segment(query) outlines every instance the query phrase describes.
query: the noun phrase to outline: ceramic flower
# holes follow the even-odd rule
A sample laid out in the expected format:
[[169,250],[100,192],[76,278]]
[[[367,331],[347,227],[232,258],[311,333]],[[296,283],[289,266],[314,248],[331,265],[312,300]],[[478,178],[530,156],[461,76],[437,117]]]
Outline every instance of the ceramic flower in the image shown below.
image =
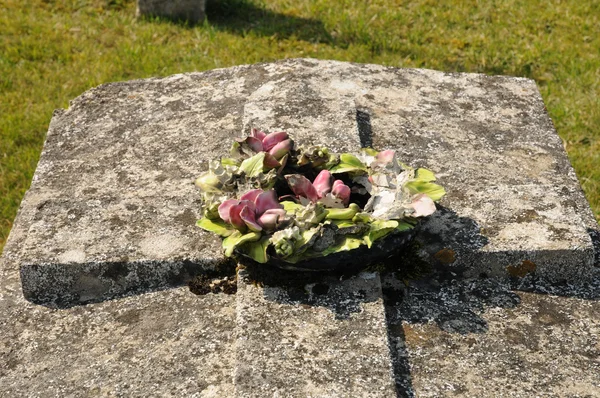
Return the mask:
[[425,217],[433,214],[436,210],[435,202],[431,198],[425,194],[416,194],[412,199],[410,206],[414,211],[414,213],[410,215],[413,217]]
[[239,200],[235,199],[226,200],[218,206],[218,211],[220,218],[242,232],[248,230],[258,232],[264,230],[274,230],[284,219],[287,214],[277,200],[275,190],[264,191],[260,189],[254,189],[241,196]]
[[328,207],[343,207],[348,206],[351,191],[349,187],[340,180],[334,180],[332,174],[327,170],[322,170],[317,176],[312,183],[304,175],[296,174],[286,175],[285,177],[290,187],[296,196],[302,202],[311,202],[315,203],[320,202],[324,204]]
[[[435,202],[445,195],[445,189],[436,183],[434,172],[421,168],[412,168],[400,162],[394,150],[379,151],[365,147],[358,153],[336,153],[321,145],[306,148],[294,146],[291,138],[284,132],[267,133],[253,128],[251,134],[233,142],[229,157],[209,162],[209,170],[195,181],[202,192],[202,218],[197,222],[197,226],[223,237],[223,247],[226,257],[238,255],[250,258],[259,263],[271,262],[276,266],[297,268],[322,266],[310,261],[338,253],[346,259],[339,266],[349,265],[352,257],[341,253],[361,248],[373,250],[374,255],[388,256],[394,248],[385,249],[386,241],[377,246],[372,245],[395,234],[388,245],[408,241],[412,235],[402,235],[416,226],[419,218],[428,216],[436,211]],[[338,260],[330,259],[328,267]]]
[[271,168],[280,167],[284,162],[285,164],[284,158],[289,152],[292,149],[293,143],[286,132],[278,132],[267,134],[257,129],[252,129],[251,135],[245,139],[245,143],[256,153],[265,152],[264,166],[270,169]]
[[298,227],[294,226],[274,233],[270,240],[274,247],[276,252],[279,256],[284,258],[289,256],[293,254],[295,245],[295,242],[300,241],[302,238],[300,231]]

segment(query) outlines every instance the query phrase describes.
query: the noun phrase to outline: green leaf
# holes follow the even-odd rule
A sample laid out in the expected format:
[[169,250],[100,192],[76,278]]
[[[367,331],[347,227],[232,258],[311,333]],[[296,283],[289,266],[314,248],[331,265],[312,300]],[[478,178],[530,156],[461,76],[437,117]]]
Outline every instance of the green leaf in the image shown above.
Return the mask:
[[237,229],[236,231],[223,240],[223,248],[227,257],[231,257],[235,248],[247,242],[257,241],[261,236],[261,232],[250,232],[242,235]]
[[290,201],[284,201],[279,203],[284,207],[284,210],[288,213],[293,213],[295,212],[293,211],[305,209],[303,208],[305,207],[300,204]]
[[380,152],[372,148],[368,147],[367,148],[363,148],[360,150],[366,154],[366,155],[373,156],[378,156],[376,155]]
[[363,245],[363,240],[359,238],[349,236],[345,236],[339,242],[335,244],[324,250],[324,251],[320,253],[324,256],[334,253],[352,250],[358,248],[362,243]]
[[421,193],[425,194],[431,198],[432,200],[437,201],[443,197],[446,193],[443,187],[434,183],[421,181],[415,180],[417,181],[410,181],[403,186],[408,189],[410,193],[415,194]]
[[230,150],[230,156],[234,158],[239,157],[240,155],[240,143],[236,141],[233,141]]
[[306,246],[302,251],[302,247],[306,245],[313,237],[318,231],[319,233],[319,228],[310,228],[312,229],[304,230],[301,235],[302,239],[297,240],[294,245],[295,249],[298,253],[302,252],[306,250]]
[[359,168],[365,168],[365,165],[355,156],[351,154],[347,153],[344,153],[340,155],[340,161],[346,164]]
[[323,169],[332,170],[335,166],[339,164],[339,159],[336,155],[330,154],[327,162],[318,169]]
[[358,223],[360,222],[364,223],[368,223],[372,221],[372,217],[368,214],[370,213],[363,212],[359,212],[353,217],[352,222],[354,223]]
[[263,264],[267,262],[269,258],[267,252],[268,247],[270,243],[269,237],[266,236],[257,241],[247,242],[239,246],[239,250],[257,262]]
[[313,257],[315,256],[308,256],[305,254],[310,247],[307,243],[311,240],[314,235],[319,231],[319,228],[313,228],[308,230],[303,231],[301,235],[301,239],[296,240],[294,243],[294,251],[292,255],[285,258],[285,261],[291,263],[295,263],[301,260]]
[[205,173],[198,177],[195,181],[195,185],[199,187],[203,192],[221,192],[222,184],[217,175],[216,175],[211,171]]
[[[285,259],[286,262],[292,263],[313,258],[317,258],[338,252],[352,250],[357,248],[363,244],[363,240],[354,236],[344,236],[343,238],[339,238],[335,245],[333,245],[321,252],[316,252],[311,250],[301,249],[296,252],[291,256]],[[312,236],[314,233],[318,232],[318,228],[315,228],[314,231],[307,231],[303,234],[303,241],[308,242]],[[312,235],[310,237],[305,233],[307,232]]]
[[223,237],[227,237],[236,232],[235,228],[229,224],[219,219],[212,220],[205,217],[196,222],[197,226],[207,231],[215,233]]
[[398,220],[398,226],[396,229],[396,231],[403,232],[414,228],[414,224],[411,224],[411,223],[404,220]]
[[[294,249],[293,254],[285,258],[285,261],[289,263],[293,263],[310,258],[316,257],[320,257],[322,255],[320,253],[316,253],[309,250],[311,246],[307,245],[311,240],[315,234],[319,232],[320,228],[310,228],[312,229],[304,230],[301,234],[300,239],[294,240]],[[307,249],[311,253],[307,255]]]
[[239,166],[239,161],[235,159],[231,158],[222,158],[221,161],[221,165],[224,166]]
[[339,228],[343,228],[350,227],[357,225],[351,220],[337,220],[333,219],[335,220],[329,220],[327,221],[335,225]]
[[368,247],[370,248],[375,241],[384,237],[395,230],[399,226],[399,222],[395,220],[375,220],[370,224],[370,228],[366,235],[364,236],[364,240]]
[[421,168],[420,168],[416,170],[416,173],[415,180],[420,181],[429,182],[436,181],[436,178],[433,172],[429,170]]
[[350,220],[357,214],[360,209],[358,205],[354,203],[351,203],[348,208],[327,208],[327,213],[325,217],[328,219],[337,220]]
[[263,173],[263,165],[265,154],[265,152],[260,152],[253,156],[244,160],[240,166],[240,169],[245,172],[247,176],[252,177],[257,177]]
[[357,171],[367,171],[366,166],[355,156],[351,154],[345,153],[340,155],[340,163],[330,169],[330,172],[335,173],[339,173]]

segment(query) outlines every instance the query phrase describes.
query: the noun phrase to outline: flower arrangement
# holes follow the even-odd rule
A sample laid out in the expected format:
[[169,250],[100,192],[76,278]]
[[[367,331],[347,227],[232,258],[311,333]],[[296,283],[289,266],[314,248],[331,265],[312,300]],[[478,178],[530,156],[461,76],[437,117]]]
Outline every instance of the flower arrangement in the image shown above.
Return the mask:
[[253,128],[249,136],[234,141],[229,156],[209,162],[209,170],[198,178],[195,183],[202,191],[202,218],[196,223],[200,227],[223,237],[223,248],[227,257],[236,254],[248,257],[259,263],[274,263],[301,267],[303,263],[338,253],[345,253],[360,248],[369,250],[388,237],[404,233],[413,229],[420,219],[436,211],[435,202],[445,195],[445,189],[434,183],[435,177],[431,171],[422,168],[414,169],[403,164],[398,160],[395,151],[389,150],[378,152],[370,148],[362,149],[359,154],[334,153],[325,147],[295,148],[293,141],[286,132],[266,133]]

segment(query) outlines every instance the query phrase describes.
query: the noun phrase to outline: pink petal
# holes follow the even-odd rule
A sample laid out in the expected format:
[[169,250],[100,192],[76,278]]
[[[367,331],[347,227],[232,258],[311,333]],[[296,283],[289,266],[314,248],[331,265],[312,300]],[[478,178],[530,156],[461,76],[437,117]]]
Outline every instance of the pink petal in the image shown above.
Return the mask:
[[274,146],[283,141],[289,138],[287,133],[285,132],[275,132],[277,133],[272,133],[267,135],[262,141],[264,151],[270,151]]
[[258,222],[267,230],[272,230],[276,228],[278,224],[286,215],[286,211],[283,209],[269,209],[259,218]]
[[288,214],[287,213],[284,208],[273,208],[275,209],[270,209],[266,210],[264,214],[274,214],[279,216],[280,217],[284,217]]
[[230,208],[235,205],[239,204],[239,201],[234,199],[228,199],[230,200],[226,200],[219,205],[218,210],[219,215],[222,220],[226,222],[230,222],[229,211],[230,213]]
[[256,205],[254,201],[244,200],[240,200],[239,204],[240,203],[242,205],[248,206],[252,211],[256,211]]
[[318,192],[310,181],[305,177],[299,174],[291,174],[285,176],[288,184],[296,196],[300,197],[304,197],[308,199],[312,202],[316,202],[319,198]]
[[273,213],[279,214],[280,216],[280,218],[286,217],[287,215],[287,211],[281,205],[281,208],[277,209],[271,209],[269,210]]
[[245,139],[245,142],[253,151],[258,153],[263,151],[263,147],[262,140],[250,136]]
[[292,201],[290,202],[298,203],[298,199],[296,196],[292,195],[284,195],[278,198],[280,202],[287,201]]
[[267,134],[255,128],[252,128],[250,136],[254,138],[256,138],[262,141],[265,138]]
[[386,150],[379,152],[376,157],[377,161],[384,164],[392,162],[393,158],[394,158],[395,152],[394,150]]
[[267,152],[266,151],[265,156],[263,162],[263,167],[267,169],[271,169],[282,166],[274,156]]
[[272,148],[270,149],[269,153],[275,157],[276,159],[280,159],[289,152],[292,146],[292,142],[289,138],[278,143]]
[[332,194],[337,198],[342,200],[344,204],[344,205],[348,205],[350,197],[351,189],[340,180],[335,180],[333,184],[332,190]]
[[418,217],[422,217],[427,216],[432,214],[436,211],[436,207],[434,201],[428,196],[424,194],[419,194],[414,197],[412,201],[411,206],[415,211],[411,216]]
[[238,204],[230,207],[229,216],[229,222],[237,229],[242,231],[246,229],[246,224],[242,218],[240,212],[245,208],[247,208],[247,206],[243,204]]
[[243,194],[240,198],[240,200],[245,200],[253,202],[255,202],[257,196],[263,192],[265,192],[261,189],[253,189]]
[[274,230],[277,226],[278,221],[279,217],[277,214],[268,214],[266,213],[261,216],[260,216],[258,221],[261,226],[266,230]]
[[313,185],[317,191],[320,198],[324,197],[328,193],[331,191],[333,178],[331,174],[328,170],[322,170],[317,176],[313,182]]
[[269,209],[275,209],[282,208],[282,206],[277,200],[276,194],[274,190],[268,190],[270,191],[265,191],[258,196],[255,201],[256,207],[256,212],[259,216],[266,212]]
[[262,228],[257,222],[255,216],[255,212],[251,210],[248,206],[244,206],[240,213],[240,217],[249,229],[255,232],[258,232],[262,230]]

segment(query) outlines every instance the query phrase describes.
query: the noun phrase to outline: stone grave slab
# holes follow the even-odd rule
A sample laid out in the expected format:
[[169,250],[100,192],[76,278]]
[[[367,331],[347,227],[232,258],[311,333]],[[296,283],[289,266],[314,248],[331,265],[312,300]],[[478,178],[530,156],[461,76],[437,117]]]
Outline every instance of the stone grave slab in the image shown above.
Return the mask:
[[[327,280],[328,292],[309,284],[299,297],[280,287],[253,285],[241,274],[237,297],[210,294],[199,298],[181,287],[60,310],[30,303],[73,304],[104,300],[125,294],[180,285],[194,275],[226,266],[218,240],[194,227],[199,205],[193,182],[209,157],[226,153],[230,140],[254,124],[287,130],[301,142],[313,142],[315,136],[340,150],[355,150],[367,144],[397,148],[411,164],[432,168],[449,191],[441,212],[425,224],[418,239],[428,244],[421,254],[430,261],[467,276],[485,273],[502,277],[530,272],[552,279],[578,279],[593,271],[593,247],[587,231],[598,230],[534,85],[530,80],[410,70],[315,60],[288,60],[279,62],[99,86],[75,99],[68,110],[56,112],[33,183],[23,202],[0,261],[0,335],[8,337],[0,345],[0,396],[76,396],[82,391],[111,396],[250,396],[252,387],[262,392],[322,396],[394,396],[394,377],[398,396],[485,395],[509,396],[526,394],[586,396],[594,393],[599,385],[597,367],[599,302],[578,298],[534,295],[496,292],[485,283],[497,284],[496,279],[418,282],[406,300],[393,301],[385,281],[383,295],[378,274],[341,281]],[[502,146],[483,151],[502,99],[539,116],[516,113],[514,125],[502,132]],[[426,94],[439,92],[440,98],[462,98],[476,109],[490,109],[489,118],[462,112]],[[483,173],[461,145],[469,146],[493,175],[477,185]],[[436,157],[426,151],[452,147],[461,156]],[[532,176],[507,177],[510,165]],[[502,159],[495,151],[509,155],[508,167],[491,164]],[[524,136],[530,152],[513,147]],[[463,131],[478,131],[473,138],[460,136]],[[406,124],[393,125],[393,112]],[[546,166],[531,163],[532,154]],[[320,353],[296,349],[321,348]],[[491,211],[502,206],[506,213]],[[578,295],[566,290],[561,295]]]
[[143,80],[108,84],[88,91],[54,115],[38,168],[16,221],[27,231],[19,249],[5,254],[20,268],[24,294],[31,300],[95,301],[138,289],[154,289],[181,284],[193,275],[220,267],[227,261],[221,253],[219,239],[193,226],[199,215],[199,196],[192,182],[205,168],[207,159],[226,154],[231,140],[252,126],[287,130],[299,144],[321,142],[340,150],[356,150],[365,145],[398,150],[407,163],[432,169],[449,193],[441,202],[442,210],[423,225],[419,240],[425,242],[423,254],[431,262],[465,275],[522,276],[530,271],[552,280],[583,280],[593,267],[594,251],[588,230],[598,230],[533,81],[527,79],[392,68],[330,61],[299,59]]
[[388,345],[386,322],[379,275],[375,273],[364,273],[342,281],[332,277],[307,285],[304,290],[273,286],[258,287],[250,280],[246,269],[238,273],[235,363],[234,380],[236,396],[245,398],[273,396],[298,397],[395,397],[395,388]]

